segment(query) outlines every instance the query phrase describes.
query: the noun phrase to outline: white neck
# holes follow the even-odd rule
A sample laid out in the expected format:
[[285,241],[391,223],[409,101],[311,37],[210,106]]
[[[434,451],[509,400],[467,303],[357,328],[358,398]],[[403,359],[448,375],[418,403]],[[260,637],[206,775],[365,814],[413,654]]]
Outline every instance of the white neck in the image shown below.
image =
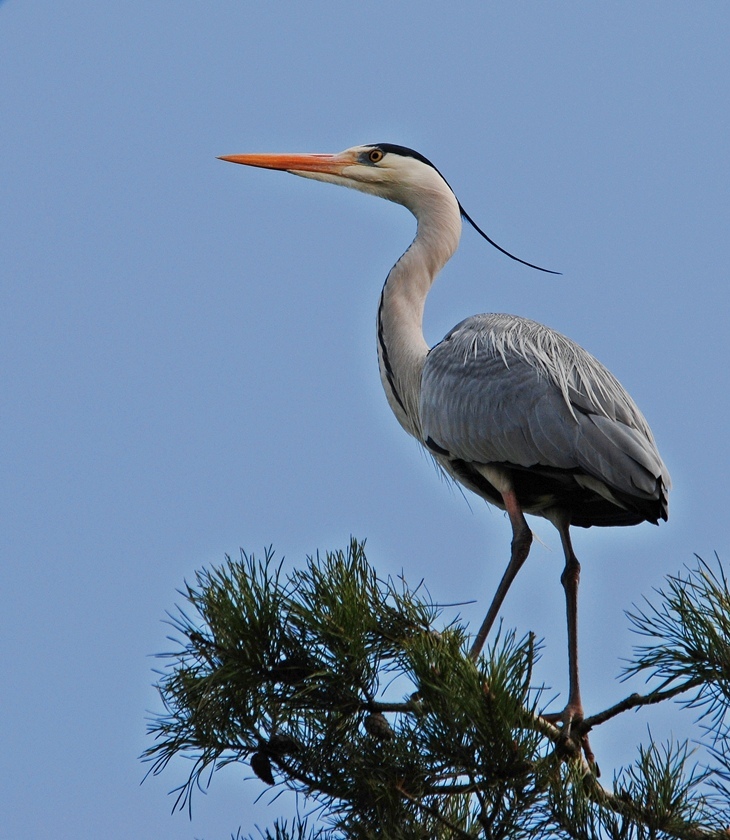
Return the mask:
[[453,254],[458,246],[461,233],[461,218],[458,202],[444,181],[438,175],[432,191],[420,195],[417,206],[401,201],[418,219],[417,235],[409,248],[391,269],[382,292],[378,314],[378,354],[381,378],[389,404],[401,424],[409,434],[421,439],[419,404],[422,368],[429,348],[424,338],[422,328],[425,299],[437,274]]

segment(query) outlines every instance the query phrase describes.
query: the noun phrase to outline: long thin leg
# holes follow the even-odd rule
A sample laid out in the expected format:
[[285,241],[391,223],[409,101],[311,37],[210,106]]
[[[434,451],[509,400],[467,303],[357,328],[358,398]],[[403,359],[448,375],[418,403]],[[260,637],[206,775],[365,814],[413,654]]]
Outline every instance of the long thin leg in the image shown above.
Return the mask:
[[506,595],[515,577],[528,556],[532,540],[532,533],[527,523],[514,490],[504,490],[502,495],[512,527],[513,535],[510,561],[501,580],[490,607],[470,650],[470,656],[473,661],[477,659],[483,647],[489,632],[497,616]]
[[[568,636],[569,682],[568,703],[561,716],[565,735],[570,738],[572,725],[582,722],[584,714],[580,690],[578,656],[578,590],[580,574],[580,564],[573,550],[569,529],[569,516],[564,512],[551,518],[560,534],[565,557],[565,566],[560,580],[565,591]],[[580,744],[589,763],[595,764],[595,759],[586,732],[580,737]]]
[[564,720],[568,726],[573,720],[579,721],[583,719],[583,708],[581,698],[579,680],[578,649],[578,607],[577,603],[580,572],[580,564],[573,550],[569,532],[569,523],[562,517],[556,524],[559,531],[566,561],[561,577],[561,582],[565,591],[568,639],[569,681],[569,692],[568,703],[564,712]]

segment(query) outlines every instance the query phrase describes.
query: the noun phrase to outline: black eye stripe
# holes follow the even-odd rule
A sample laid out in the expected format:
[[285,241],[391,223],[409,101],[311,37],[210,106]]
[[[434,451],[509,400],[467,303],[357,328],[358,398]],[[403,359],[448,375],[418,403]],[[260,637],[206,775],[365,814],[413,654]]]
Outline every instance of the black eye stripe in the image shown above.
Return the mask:
[[417,151],[401,145],[386,143],[372,144],[372,146],[384,154],[389,153],[399,155],[403,157],[411,157],[435,169],[436,168],[431,161]]

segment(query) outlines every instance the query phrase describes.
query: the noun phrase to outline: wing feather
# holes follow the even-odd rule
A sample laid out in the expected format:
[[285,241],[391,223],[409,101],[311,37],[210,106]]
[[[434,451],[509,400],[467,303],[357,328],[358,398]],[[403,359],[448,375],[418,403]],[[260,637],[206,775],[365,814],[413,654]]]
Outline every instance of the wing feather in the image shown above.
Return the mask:
[[481,315],[463,321],[432,349],[423,365],[420,411],[424,440],[430,439],[454,458],[479,464],[507,464],[524,469],[543,468],[581,472],[624,494],[655,500],[670,484],[668,473],[659,455],[647,422],[630,397],[608,370],[574,342],[542,325],[515,316]]

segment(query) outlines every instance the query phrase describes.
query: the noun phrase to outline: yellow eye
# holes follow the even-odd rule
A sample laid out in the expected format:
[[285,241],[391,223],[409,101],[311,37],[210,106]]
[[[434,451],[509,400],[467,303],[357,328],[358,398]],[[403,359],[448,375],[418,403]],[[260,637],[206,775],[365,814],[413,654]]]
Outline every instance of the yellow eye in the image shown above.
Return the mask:
[[383,152],[379,149],[372,149],[368,155],[368,159],[373,163],[377,163],[381,161],[384,156]]

